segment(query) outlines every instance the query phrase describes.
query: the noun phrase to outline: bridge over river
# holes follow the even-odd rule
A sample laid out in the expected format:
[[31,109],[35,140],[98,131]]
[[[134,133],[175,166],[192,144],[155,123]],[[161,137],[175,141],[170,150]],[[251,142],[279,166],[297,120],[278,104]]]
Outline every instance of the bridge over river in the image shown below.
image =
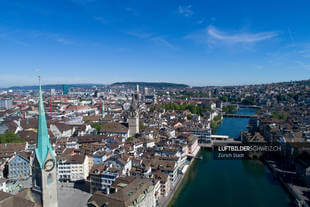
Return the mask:
[[[204,158],[196,161],[187,172],[187,176],[183,183],[181,188],[175,196],[170,205],[172,207],[205,206],[227,207],[228,206],[249,207],[273,207],[278,206],[285,207],[289,207],[293,206],[290,197],[278,182],[273,179],[272,174],[269,169],[257,160],[229,160],[219,160],[214,158],[214,154],[208,150],[201,150],[197,156]],[[227,135],[228,139],[221,141],[228,143],[230,137],[236,138],[239,137],[241,131],[246,129],[249,120],[247,118],[225,117],[215,132],[215,135],[219,135],[219,137],[213,137],[215,142],[220,142],[220,135]],[[249,108],[240,108],[237,114],[255,114],[257,109]]]
[[225,135],[211,135],[210,138],[211,138],[211,142],[206,143],[202,142],[199,143],[199,146],[203,148],[213,148],[213,146],[219,144],[219,145],[236,144],[241,144],[241,141],[239,141],[233,138],[229,138],[229,136]]
[[243,118],[257,118],[258,116],[257,115],[253,115],[241,114],[223,114],[224,117],[228,117]]

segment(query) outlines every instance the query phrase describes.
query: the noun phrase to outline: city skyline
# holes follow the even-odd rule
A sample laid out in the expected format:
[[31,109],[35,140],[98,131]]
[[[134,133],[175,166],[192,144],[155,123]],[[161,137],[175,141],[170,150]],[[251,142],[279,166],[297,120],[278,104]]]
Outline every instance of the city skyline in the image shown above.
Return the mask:
[[41,68],[43,84],[66,84],[81,83],[110,84],[114,82],[127,81],[163,82],[183,83],[193,86],[255,84],[310,79],[310,53],[309,28],[305,26],[310,19],[307,10],[310,3],[306,1],[293,2],[267,1],[254,2],[240,1],[219,3],[214,1],[132,1],[124,3],[120,1],[73,0],[65,1],[26,3],[22,1],[4,1],[0,10],[0,40],[1,48],[0,87],[32,85],[36,83],[36,68]]

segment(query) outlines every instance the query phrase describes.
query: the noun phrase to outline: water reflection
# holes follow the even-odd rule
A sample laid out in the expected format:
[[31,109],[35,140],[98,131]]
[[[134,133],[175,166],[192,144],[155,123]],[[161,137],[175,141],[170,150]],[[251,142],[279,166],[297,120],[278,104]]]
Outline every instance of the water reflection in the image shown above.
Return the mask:
[[[291,200],[279,183],[274,180],[268,168],[264,166],[261,162],[253,160],[213,160],[213,152],[204,150],[200,152],[199,156],[203,156],[203,160],[196,160],[191,168],[182,188],[173,203],[173,206],[181,207],[192,206],[212,206],[221,207],[232,206],[245,207],[249,206],[254,207],[270,207],[279,206],[284,207],[291,206]],[[233,137],[237,136],[241,130],[246,129],[248,119],[228,118],[227,116],[217,130],[217,134],[226,135]],[[241,109],[241,113],[250,114],[248,112],[256,110]]]
[[256,178],[265,176],[265,167],[263,163],[261,161],[257,160],[242,160],[242,165],[245,173],[250,176],[256,177],[258,177]]

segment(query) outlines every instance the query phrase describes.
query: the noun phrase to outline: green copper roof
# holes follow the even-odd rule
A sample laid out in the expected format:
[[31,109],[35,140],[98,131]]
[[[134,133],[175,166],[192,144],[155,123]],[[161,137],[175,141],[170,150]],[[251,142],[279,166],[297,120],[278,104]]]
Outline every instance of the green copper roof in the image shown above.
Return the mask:
[[39,89],[39,104],[38,115],[39,113],[38,120],[38,126],[37,145],[35,151],[36,157],[40,164],[40,167],[43,168],[44,166],[45,161],[49,151],[55,160],[55,158],[49,140],[48,130],[46,120],[43,102],[41,86],[40,84]]

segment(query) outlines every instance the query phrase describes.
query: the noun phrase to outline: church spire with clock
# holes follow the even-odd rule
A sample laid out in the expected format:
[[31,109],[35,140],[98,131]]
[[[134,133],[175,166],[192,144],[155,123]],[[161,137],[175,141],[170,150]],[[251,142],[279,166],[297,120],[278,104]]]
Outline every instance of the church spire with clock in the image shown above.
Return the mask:
[[39,194],[41,202],[43,205],[43,207],[58,207],[57,194],[57,188],[56,165],[56,161],[55,156],[50,143],[48,132],[44,107],[43,101],[42,92],[40,81],[40,75],[39,77],[39,89],[38,118],[38,122],[37,145],[35,151],[35,155],[33,163],[32,176],[32,182],[33,184],[32,189],[35,193]]

